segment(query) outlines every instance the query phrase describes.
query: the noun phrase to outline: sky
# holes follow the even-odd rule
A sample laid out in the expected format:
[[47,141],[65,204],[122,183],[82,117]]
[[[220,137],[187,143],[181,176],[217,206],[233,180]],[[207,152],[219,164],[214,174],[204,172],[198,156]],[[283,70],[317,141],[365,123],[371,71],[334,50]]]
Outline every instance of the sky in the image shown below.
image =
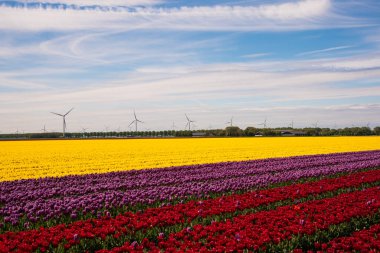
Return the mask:
[[139,130],[185,129],[186,115],[194,122],[192,129],[225,128],[233,116],[233,124],[242,128],[249,126],[259,127],[266,119],[267,127],[287,127],[293,120],[294,127],[309,127],[314,126],[336,128],[359,126],[380,126],[380,0],[355,0],[266,0],[195,0],[32,0],[0,1],[0,133],[41,132],[44,127],[49,131],[62,131],[62,118],[50,112],[63,114],[74,108],[66,118],[67,131],[122,131],[132,130],[130,124],[134,119],[133,110],[143,123],[139,125]]

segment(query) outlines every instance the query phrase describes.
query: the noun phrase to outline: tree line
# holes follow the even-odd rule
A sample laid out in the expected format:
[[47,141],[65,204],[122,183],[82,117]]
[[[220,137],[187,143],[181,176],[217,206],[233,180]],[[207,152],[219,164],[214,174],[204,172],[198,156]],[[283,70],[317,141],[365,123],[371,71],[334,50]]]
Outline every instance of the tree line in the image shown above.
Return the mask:
[[[251,136],[287,136],[291,135],[302,136],[363,136],[380,135],[380,127],[378,126],[373,129],[366,127],[350,127],[338,129],[324,128],[299,128],[295,129],[291,128],[261,128],[249,127],[242,129],[236,126],[229,126],[224,129],[190,130],[175,130],[153,131],[123,131],[119,132],[113,131],[106,132],[102,131],[94,132],[76,132],[66,133],[66,138],[122,138],[151,137],[155,138],[166,137],[190,137],[194,136],[207,137],[226,137],[231,136],[236,137]],[[48,139],[61,138],[63,133],[55,132],[49,132],[47,133],[28,133],[0,134],[0,138],[5,139],[41,139],[46,138]]]

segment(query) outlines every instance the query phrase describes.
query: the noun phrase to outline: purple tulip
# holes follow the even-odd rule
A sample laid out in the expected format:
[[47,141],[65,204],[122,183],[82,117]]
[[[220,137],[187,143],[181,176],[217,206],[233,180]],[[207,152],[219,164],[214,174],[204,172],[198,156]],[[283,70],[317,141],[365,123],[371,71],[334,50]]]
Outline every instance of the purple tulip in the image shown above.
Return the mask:
[[[310,177],[316,177],[345,172],[352,172],[363,169],[380,167],[380,151],[373,151],[357,152],[269,159],[235,162],[228,162],[164,168],[74,176],[22,180],[0,183],[0,215],[5,223],[17,223],[24,215],[30,223],[34,223],[40,220],[47,220],[59,218],[65,215],[69,216],[74,220],[78,218],[78,214],[93,214],[99,217],[104,213],[107,217],[110,210],[137,204],[150,204],[160,201],[179,200],[180,204],[188,197],[206,197],[210,194],[222,194],[226,192],[246,191],[264,187],[274,183],[278,183]],[[257,194],[256,198],[264,197]],[[201,205],[201,201],[197,204]]]

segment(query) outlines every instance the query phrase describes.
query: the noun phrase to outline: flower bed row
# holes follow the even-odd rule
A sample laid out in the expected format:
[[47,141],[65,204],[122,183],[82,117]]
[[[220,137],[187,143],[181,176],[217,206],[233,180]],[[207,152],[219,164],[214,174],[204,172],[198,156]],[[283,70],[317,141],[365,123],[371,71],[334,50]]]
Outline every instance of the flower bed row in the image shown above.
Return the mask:
[[[328,244],[324,245],[324,248],[329,252],[350,252],[354,251],[367,252],[380,252],[380,224],[376,224],[367,229],[355,232],[351,236],[343,237],[339,237],[330,241]],[[323,248],[319,244],[317,248]]]
[[182,231],[157,238],[158,243],[145,239],[139,244],[136,242],[127,242],[121,247],[115,248],[109,251],[100,249],[99,253],[112,252],[141,252],[148,250],[152,252],[159,252],[163,250],[166,252],[186,251],[195,252],[204,252],[208,251],[219,252],[225,252],[240,251],[244,249],[253,250],[265,250],[268,243],[278,243],[284,240],[290,239],[293,235],[312,234],[317,230],[323,230],[334,224],[337,224],[348,221],[354,217],[362,217],[379,212],[380,204],[379,197],[380,191],[379,187],[374,187],[362,191],[358,191],[339,195],[336,197],[313,201],[308,202],[296,205],[280,207],[274,210],[239,216],[225,222],[215,222],[206,226],[198,225],[184,229]]
[[138,231],[144,229],[150,229],[154,227],[166,227],[178,224],[190,223],[196,219],[217,216],[226,213],[232,213],[288,199],[295,200],[311,195],[315,195],[327,192],[331,192],[339,189],[357,187],[363,184],[380,181],[380,170],[375,170],[371,171],[354,173],[336,178],[324,179],[317,181],[258,191],[242,194],[238,194],[200,201],[192,201],[182,204],[157,208],[149,208],[141,213],[134,213],[128,212],[115,218],[111,218],[106,216],[99,219],[91,219],[84,221],[78,221],[68,225],[62,224],[54,227],[18,232],[19,233],[10,232],[0,235],[0,244],[3,243],[8,247],[15,249],[19,244],[24,243],[28,245],[28,249],[35,250],[39,248],[46,248],[50,245],[56,247],[65,240],[69,243],[64,244],[68,248],[79,243],[83,239],[104,238],[110,235],[117,237],[128,234],[132,235]]
[[[92,193],[102,190],[123,190],[161,185],[169,185],[187,182],[208,180],[212,178],[244,176],[253,173],[259,174],[267,172],[268,167],[273,168],[277,171],[282,168],[289,170],[319,166],[324,166],[338,164],[342,162],[363,161],[375,158],[371,156],[379,157],[379,151],[367,151],[361,152],[306,156],[257,160],[238,162],[229,162],[210,164],[205,164],[145,170],[105,173],[103,174],[93,174],[78,176],[69,176],[58,178],[47,178],[28,180],[23,180],[0,183],[0,189],[3,194],[0,198],[0,201],[9,201],[10,197],[16,200],[32,200],[40,198],[50,198],[60,196],[67,196]],[[41,188],[51,188],[49,191]]]
[[0,198],[0,216],[4,217],[5,221],[15,225],[25,216],[27,222],[36,223],[42,219],[46,221],[68,215],[73,220],[83,218],[87,213],[97,217],[103,214],[98,211],[115,209],[138,204],[150,205],[158,201],[166,201],[173,198],[182,199],[191,196],[203,196],[208,194],[240,191],[266,186],[271,184],[303,178],[334,174],[340,172],[348,172],[366,168],[380,167],[380,151],[361,152],[324,155],[230,163],[212,164],[153,170],[112,173],[104,175],[73,176],[56,179],[25,180],[14,182],[0,183],[0,190],[2,194]]

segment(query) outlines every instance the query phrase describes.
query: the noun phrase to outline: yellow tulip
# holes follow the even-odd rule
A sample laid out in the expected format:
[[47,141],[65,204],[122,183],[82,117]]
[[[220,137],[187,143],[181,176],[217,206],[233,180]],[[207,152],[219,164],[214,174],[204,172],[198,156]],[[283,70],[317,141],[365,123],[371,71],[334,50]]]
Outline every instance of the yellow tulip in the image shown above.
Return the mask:
[[258,138],[211,138],[157,139],[131,139],[109,140],[60,140],[38,141],[6,141],[0,142],[0,181],[9,181],[21,179],[37,178],[50,176],[56,177],[94,173],[102,173],[137,169],[156,168],[173,166],[246,160],[304,155],[371,150],[380,150],[380,137],[302,137],[268,138],[260,137]]

